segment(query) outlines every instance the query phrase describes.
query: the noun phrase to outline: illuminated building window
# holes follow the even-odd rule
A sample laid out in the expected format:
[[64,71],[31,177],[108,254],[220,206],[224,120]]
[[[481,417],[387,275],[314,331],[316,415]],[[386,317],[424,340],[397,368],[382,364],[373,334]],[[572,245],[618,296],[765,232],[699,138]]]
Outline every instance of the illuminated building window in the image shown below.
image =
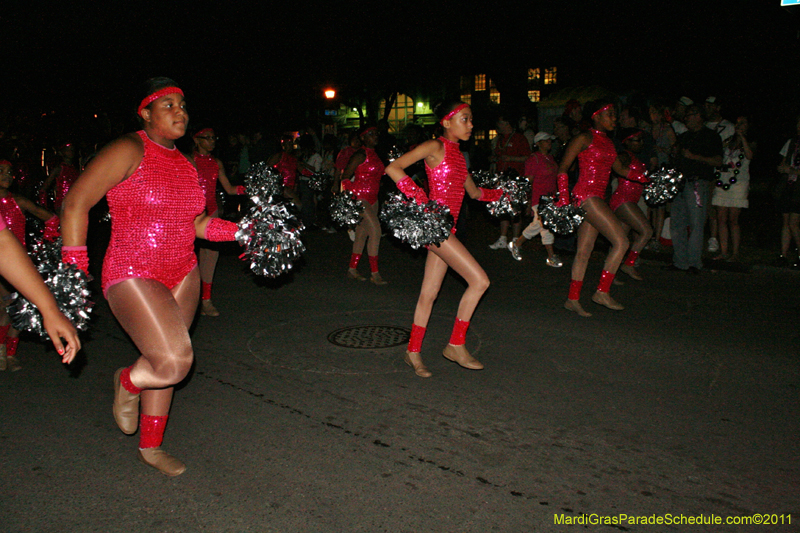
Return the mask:
[[557,70],[556,66],[551,68],[546,68],[544,72],[544,84],[548,85],[551,84],[556,84],[557,80]]
[[528,71],[528,78],[527,78],[529,82],[538,82],[540,79],[540,69],[538,68],[529,68]]
[[497,135],[497,131],[493,129],[492,129],[490,130],[489,131],[489,139],[494,139]]
[[484,130],[473,130],[473,134],[472,136],[475,140],[480,141],[485,140],[486,136],[486,134]]
[[460,85],[462,93],[463,92],[468,92],[472,90],[471,82],[472,80],[470,76],[461,76],[461,80]]
[[472,104],[471,99],[471,95],[470,93],[466,93],[461,95],[461,101],[465,103],[470,105]]
[[474,82],[474,91],[486,91],[486,74],[479,74],[475,75]]
[[490,101],[495,104],[500,104],[500,94],[494,82],[490,78],[489,83]]
[[[403,94],[398,94],[394,105],[390,111],[388,118],[391,127],[397,132],[408,123],[413,121],[414,117],[415,105],[413,99]],[[380,107],[380,116],[384,116],[384,109],[386,104],[385,100],[381,100]]]
[[528,97],[531,102],[539,102],[540,100],[540,91],[538,90],[528,90]]

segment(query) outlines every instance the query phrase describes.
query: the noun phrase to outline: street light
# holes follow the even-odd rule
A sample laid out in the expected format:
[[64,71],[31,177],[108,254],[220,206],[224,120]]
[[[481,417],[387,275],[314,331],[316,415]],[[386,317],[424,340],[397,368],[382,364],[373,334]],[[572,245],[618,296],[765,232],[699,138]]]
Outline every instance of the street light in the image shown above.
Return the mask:
[[324,90],[324,94],[326,98],[330,100],[335,98],[336,94],[335,90],[331,88]]

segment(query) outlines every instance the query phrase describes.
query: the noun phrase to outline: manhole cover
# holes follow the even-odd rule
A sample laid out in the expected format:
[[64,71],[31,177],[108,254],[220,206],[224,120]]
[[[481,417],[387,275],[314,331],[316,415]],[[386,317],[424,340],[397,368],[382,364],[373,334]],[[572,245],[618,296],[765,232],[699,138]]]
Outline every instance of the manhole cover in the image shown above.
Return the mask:
[[365,349],[388,348],[406,344],[410,337],[410,330],[404,328],[392,326],[372,325],[367,325],[363,326],[352,326],[335,330],[327,336],[329,342],[337,346],[359,349]]

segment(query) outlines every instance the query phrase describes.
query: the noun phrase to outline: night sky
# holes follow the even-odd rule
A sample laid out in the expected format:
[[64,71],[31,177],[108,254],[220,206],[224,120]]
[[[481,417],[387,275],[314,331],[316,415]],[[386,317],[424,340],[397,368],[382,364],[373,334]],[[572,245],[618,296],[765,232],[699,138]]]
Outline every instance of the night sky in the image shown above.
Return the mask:
[[450,2],[297,2],[292,4],[236,2],[204,3],[66,3],[26,10],[24,5],[4,6],[0,19],[6,111],[0,111],[0,119],[12,110],[99,111],[119,113],[134,106],[136,86],[150,76],[165,75],[181,82],[193,113],[219,120],[223,115],[229,123],[250,123],[258,109],[282,108],[295,111],[307,106],[329,82],[346,91],[440,85],[462,73],[532,64],[555,64],[579,85],[602,85],[619,92],[632,89],[674,97],[686,94],[700,100],[711,93],[724,97],[730,109],[743,110],[785,129],[799,107],[795,97],[798,81],[800,12],[780,8],[779,0],[703,1],[691,2],[528,2],[523,10],[511,11],[503,1],[472,9]]

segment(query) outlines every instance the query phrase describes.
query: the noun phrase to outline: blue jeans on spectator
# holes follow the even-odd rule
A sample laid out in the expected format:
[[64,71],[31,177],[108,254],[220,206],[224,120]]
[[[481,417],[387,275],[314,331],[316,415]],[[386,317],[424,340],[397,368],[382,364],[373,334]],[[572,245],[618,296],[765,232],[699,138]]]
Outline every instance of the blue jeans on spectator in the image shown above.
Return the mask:
[[[709,182],[700,180],[693,182],[687,182],[682,190],[672,201],[670,225],[671,236],[673,245],[673,265],[682,270],[686,270],[691,267],[703,269],[702,256],[704,240],[704,229],[709,192]],[[687,226],[689,231],[687,236]]]

